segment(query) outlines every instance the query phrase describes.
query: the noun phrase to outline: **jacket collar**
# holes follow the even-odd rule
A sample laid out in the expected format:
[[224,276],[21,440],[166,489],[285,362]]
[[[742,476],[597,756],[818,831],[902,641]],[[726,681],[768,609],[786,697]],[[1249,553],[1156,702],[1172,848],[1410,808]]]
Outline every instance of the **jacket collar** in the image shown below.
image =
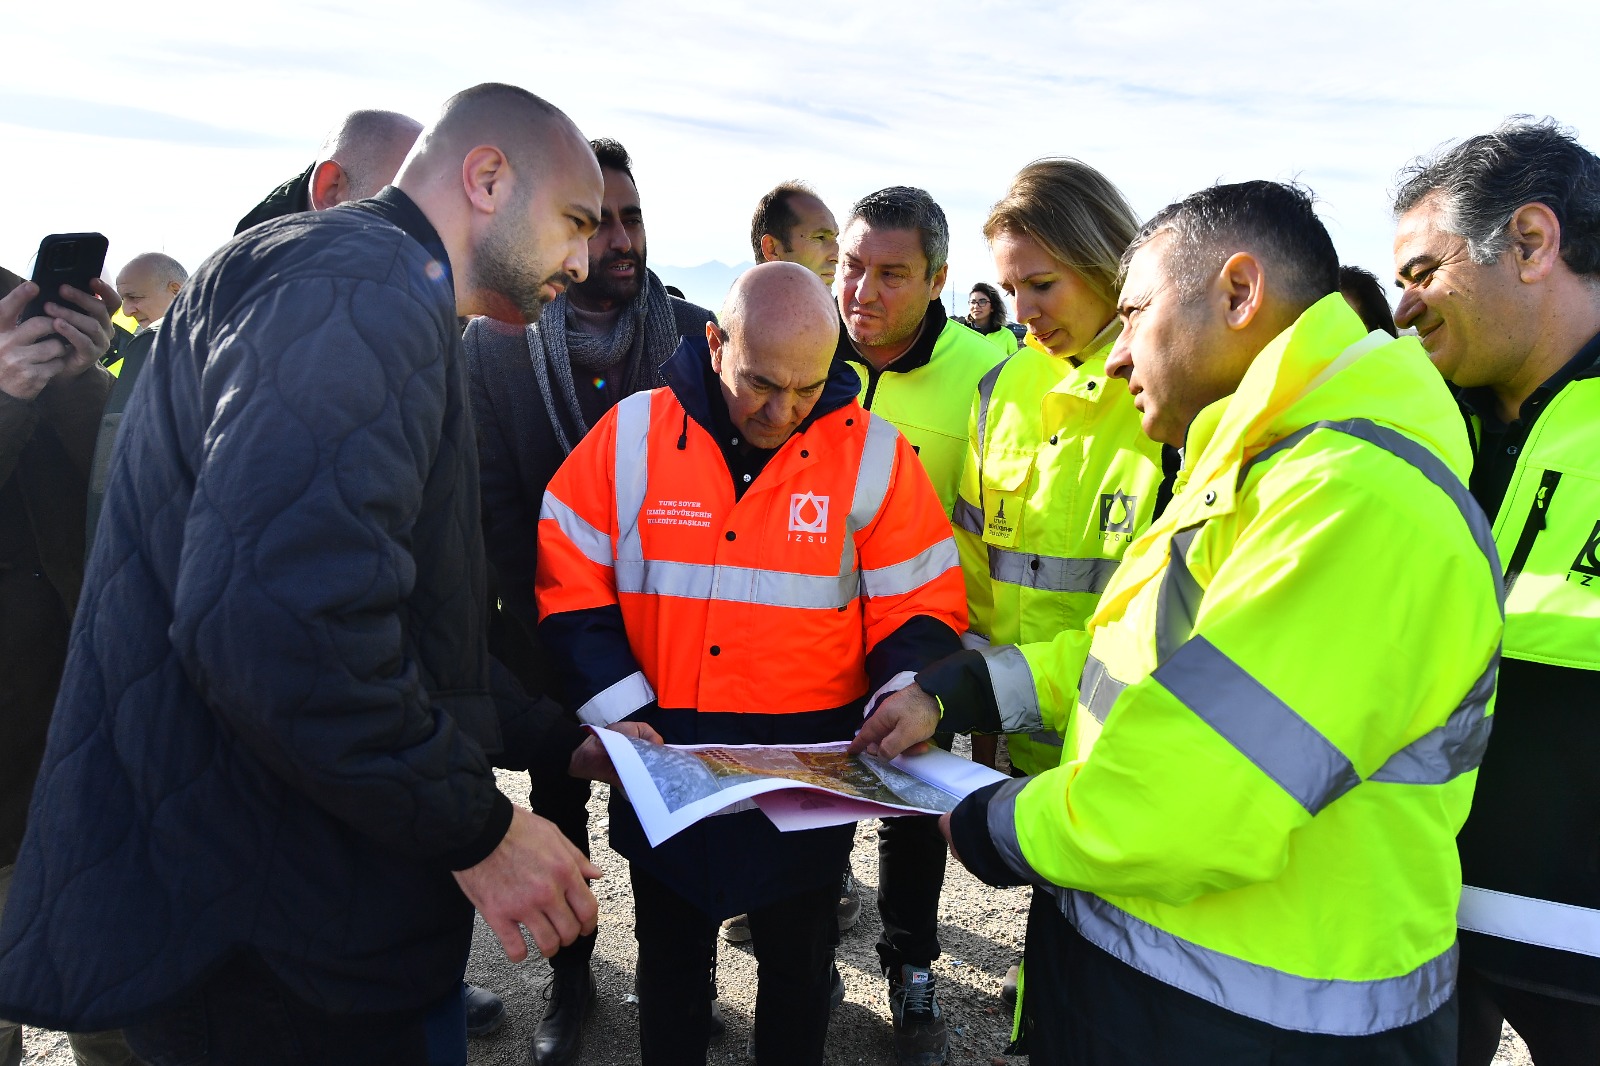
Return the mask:
[[[684,336],[674,353],[660,368],[663,379],[688,416],[715,438],[719,419],[727,420],[726,405],[711,367],[709,345],[704,335]],[[859,383],[854,370],[836,358],[832,363],[820,397],[810,413],[797,428],[796,433],[804,433],[819,419],[853,402],[859,390]]]
[[[911,347],[882,370],[883,373],[908,373],[926,366],[930,361],[935,347],[943,331],[950,323],[940,301],[930,301],[922,321],[921,332]],[[838,347],[836,351],[836,362],[847,361],[862,364],[871,372],[873,367],[856,348],[850,337],[841,317]]]
[[453,287],[453,275],[447,251],[435,228],[424,213],[409,196],[393,185],[384,188],[371,198],[355,202],[352,206],[377,215],[403,231],[423,246],[433,261],[441,265],[443,279]]

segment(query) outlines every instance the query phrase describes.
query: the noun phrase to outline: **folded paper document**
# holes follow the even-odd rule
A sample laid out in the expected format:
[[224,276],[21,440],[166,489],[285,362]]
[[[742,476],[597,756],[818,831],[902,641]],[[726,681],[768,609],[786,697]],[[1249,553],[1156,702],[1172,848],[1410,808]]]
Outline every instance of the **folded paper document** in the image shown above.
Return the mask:
[[717,814],[758,807],[783,831],[815,828],[874,818],[948,812],[970,792],[1005,777],[1001,773],[938,749],[915,755],[903,755],[891,761],[868,755],[848,756],[846,742],[788,746],[738,745],[655,746],[603,728],[597,731],[653,847],[695,822]]

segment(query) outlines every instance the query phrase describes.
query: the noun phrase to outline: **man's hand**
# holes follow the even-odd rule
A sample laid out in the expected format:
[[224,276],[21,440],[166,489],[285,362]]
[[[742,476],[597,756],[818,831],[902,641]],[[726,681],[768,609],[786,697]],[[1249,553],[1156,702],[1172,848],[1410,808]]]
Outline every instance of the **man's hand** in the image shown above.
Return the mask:
[[459,886],[500,940],[507,959],[518,963],[529,957],[522,927],[533,937],[537,949],[546,958],[596,927],[598,905],[586,882],[605,876],[550,822],[536,816],[523,807],[513,805],[513,818],[507,833],[495,850],[475,867],[453,873]]
[[[589,735],[574,752],[569,767],[569,772],[572,777],[601,781],[614,786],[619,786],[620,782],[605,748],[597,736]],[[663,743],[662,737],[651,727],[643,723],[622,721],[609,726],[612,730],[635,739],[658,745]]]
[[33,400],[55,376],[69,379],[83,373],[108,350],[113,334],[111,315],[120,304],[120,298],[103,280],[92,281],[93,296],[65,286],[60,290],[63,297],[76,307],[52,301],[45,304],[46,315],[19,322],[20,315],[39,289],[30,281],[19,286],[0,301],[0,390],[19,400]]
[[954,845],[952,833],[952,817],[950,812],[941,814],[938,823],[940,831],[948,846],[951,854],[960,863],[961,859]]
[[865,722],[848,749],[850,754],[858,754],[864,751],[887,759],[891,759],[926,742],[937,730],[940,714],[937,702],[917,685],[913,684],[883,698],[875,711]]
[[114,289],[100,278],[94,278],[90,285],[92,292],[87,294],[64,284],[58,292],[65,302],[46,302],[45,311],[52,316],[53,330],[69,344],[62,377],[70,378],[82,373],[108,351],[113,337],[111,317],[121,305],[120,298]]

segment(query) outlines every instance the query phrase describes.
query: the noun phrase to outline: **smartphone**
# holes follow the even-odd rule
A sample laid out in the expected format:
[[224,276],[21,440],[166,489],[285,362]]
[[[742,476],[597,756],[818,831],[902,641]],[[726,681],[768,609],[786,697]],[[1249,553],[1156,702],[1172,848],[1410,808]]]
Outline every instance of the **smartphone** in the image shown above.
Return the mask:
[[82,233],[50,234],[43,238],[36,257],[32,280],[39,288],[38,294],[27,306],[22,316],[24,320],[45,315],[44,304],[52,302],[66,305],[58,293],[63,284],[87,293],[91,282],[102,274],[108,247],[108,238],[97,232]]

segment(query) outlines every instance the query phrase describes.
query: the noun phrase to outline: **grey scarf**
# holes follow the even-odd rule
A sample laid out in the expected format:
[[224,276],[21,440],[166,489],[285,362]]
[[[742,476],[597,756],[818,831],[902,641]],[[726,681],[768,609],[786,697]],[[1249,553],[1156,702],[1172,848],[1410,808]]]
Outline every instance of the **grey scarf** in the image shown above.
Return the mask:
[[[568,298],[565,292],[543,309],[538,322],[527,330],[527,344],[535,376],[562,454],[567,455],[589,429],[577,397],[572,368],[593,372],[611,371],[619,375],[623,396],[663,385],[659,367],[676,349],[679,340],[674,311],[664,286],[653,272],[645,269],[639,295],[623,309],[609,334],[603,337],[568,332],[566,325]],[[579,430],[577,438],[570,438],[563,422],[562,407]]]

